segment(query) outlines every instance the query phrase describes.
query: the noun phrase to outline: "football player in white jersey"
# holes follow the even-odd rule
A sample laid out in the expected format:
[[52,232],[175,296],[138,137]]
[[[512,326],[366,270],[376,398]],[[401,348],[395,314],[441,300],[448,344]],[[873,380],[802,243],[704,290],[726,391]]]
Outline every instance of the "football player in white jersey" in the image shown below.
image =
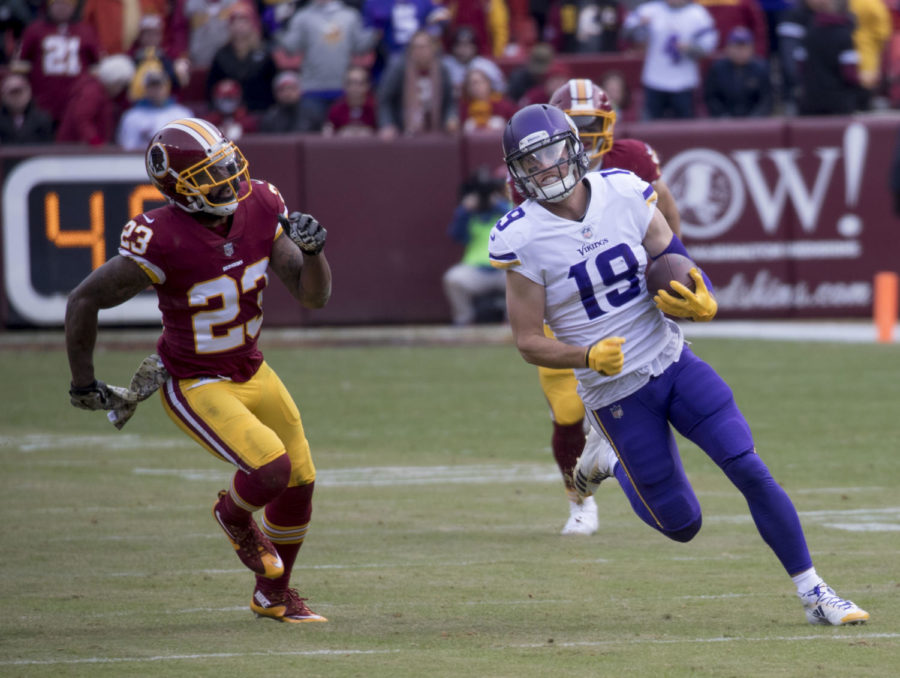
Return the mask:
[[[503,136],[504,159],[520,193],[530,198],[499,220],[489,237],[491,263],[507,271],[507,309],[516,347],[527,362],[553,368],[574,368],[581,395],[593,427],[603,434],[600,445],[588,446],[575,468],[575,486],[588,495],[606,478],[615,476],[639,518],[671,539],[687,543],[701,527],[701,507],[683,469],[671,427],[698,445],[720,468],[745,497],[758,530],[795,583],[809,623],[839,625],[866,622],[869,614],[828,587],[814,568],[795,507],[756,452],[750,429],[724,380],[687,347],[680,327],[662,314],[709,322],[718,311],[708,278],[696,267],[690,271],[696,290],[672,282],[680,298],[661,291],[653,298],[647,291],[644,273],[649,260],[669,252],[689,254],[656,207],[654,188],[630,172],[618,169],[587,172],[588,160],[573,120],[557,108],[541,103],[523,108],[509,120]],[[542,328],[546,320],[555,335],[549,338]]]

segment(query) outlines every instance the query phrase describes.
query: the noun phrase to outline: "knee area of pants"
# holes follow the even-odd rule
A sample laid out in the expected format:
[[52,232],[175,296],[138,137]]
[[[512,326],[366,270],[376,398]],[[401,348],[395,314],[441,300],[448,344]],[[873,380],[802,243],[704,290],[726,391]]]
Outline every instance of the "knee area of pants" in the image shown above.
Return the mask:
[[269,489],[285,488],[289,483],[292,468],[290,459],[286,453],[284,453],[272,461],[257,469],[254,473],[259,483]]
[[664,534],[669,538],[675,541],[686,543],[693,539],[700,530],[702,525],[702,516],[699,516],[686,526],[677,530],[664,530]]
[[770,482],[772,479],[767,467],[752,448],[725,464],[723,470],[735,486],[742,489]]

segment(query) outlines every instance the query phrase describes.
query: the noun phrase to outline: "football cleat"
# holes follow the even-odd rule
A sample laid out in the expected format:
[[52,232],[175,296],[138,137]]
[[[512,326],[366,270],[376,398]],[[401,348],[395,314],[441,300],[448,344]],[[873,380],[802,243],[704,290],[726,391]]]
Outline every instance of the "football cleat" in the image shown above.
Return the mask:
[[218,499],[213,508],[213,515],[217,522],[222,528],[241,561],[245,566],[255,573],[267,578],[274,579],[282,576],[284,572],[284,567],[281,559],[272,543],[261,531],[252,516],[246,526],[225,521],[219,510],[219,504],[227,494],[227,490],[221,490],[218,494]]
[[615,453],[606,438],[592,429],[587,436],[583,453],[579,458],[573,471],[573,481],[576,494],[580,497],[588,497],[594,494],[601,482],[613,475],[616,459]]
[[296,590],[288,589],[283,592],[265,594],[257,588],[251,600],[250,607],[257,617],[271,618],[277,621],[289,623],[328,622],[326,618],[311,611],[305,603],[306,598],[301,598]]
[[810,624],[839,626],[863,623],[869,619],[869,613],[859,607],[851,601],[841,598],[823,581],[810,591],[799,596],[803,604],[807,620]]
[[570,501],[570,516],[565,525],[561,531],[561,535],[593,535],[597,530],[599,525],[598,518],[598,511],[597,506],[593,497],[589,496],[584,498],[581,503]]

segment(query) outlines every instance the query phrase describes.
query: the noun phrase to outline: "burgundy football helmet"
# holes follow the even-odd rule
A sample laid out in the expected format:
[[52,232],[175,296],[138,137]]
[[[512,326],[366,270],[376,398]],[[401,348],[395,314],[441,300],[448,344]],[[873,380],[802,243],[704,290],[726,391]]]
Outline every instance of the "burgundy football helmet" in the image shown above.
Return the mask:
[[577,125],[581,139],[592,163],[611,149],[613,142],[613,129],[616,119],[616,114],[606,92],[588,79],[571,79],[554,92],[549,103],[567,113]]
[[239,202],[248,196],[252,190],[246,159],[234,143],[226,138],[219,129],[207,121],[197,118],[182,118],[166,124],[151,139],[145,155],[147,173],[155,186],[174,204],[189,212],[201,212],[222,216],[233,214]]

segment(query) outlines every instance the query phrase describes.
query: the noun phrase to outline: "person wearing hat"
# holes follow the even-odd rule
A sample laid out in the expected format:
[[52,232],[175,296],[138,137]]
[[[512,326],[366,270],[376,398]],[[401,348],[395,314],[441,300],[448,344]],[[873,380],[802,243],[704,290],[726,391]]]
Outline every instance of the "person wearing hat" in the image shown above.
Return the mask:
[[273,80],[273,90],[275,103],[266,110],[260,121],[259,133],[281,134],[301,131],[301,117],[299,104],[302,93],[301,79],[297,71],[283,70]]
[[168,76],[171,83],[173,92],[177,92],[187,83],[186,72],[178,73],[174,63],[165,52],[162,46],[164,34],[164,22],[161,16],[153,14],[147,14],[140,19],[138,36],[129,52],[136,64],[136,76],[129,90],[129,100],[136,101],[143,98],[142,78],[143,72],[149,68],[162,68]]
[[[46,0],[46,8],[44,16],[30,24],[24,31],[18,56],[11,66],[11,70],[28,74],[35,102],[41,108],[48,112],[57,124],[62,120],[73,83],[100,60],[101,50],[94,29],[85,22],[75,20],[76,0]],[[57,67],[60,50],[69,55],[65,70]]]
[[478,47],[474,30],[470,26],[462,25],[457,28],[450,42],[450,50],[441,58],[448,71],[458,99],[466,73],[470,69],[478,69],[489,77],[493,88],[497,92],[504,93],[506,89],[506,82],[502,71],[494,61],[478,53]]
[[116,139],[119,146],[126,150],[144,150],[156,131],[172,120],[193,116],[192,110],[176,102],[171,96],[171,84],[168,76],[162,68],[147,69],[143,76],[144,97],[127,110],[122,117]]
[[256,116],[248,111],[243,100],[243,94],[241,84],[231,78],[217,82],[213,92],[213,108],[205,115],[205,119],[220,129],[227,138],[235,141],[247,134],[255,132],[258,127],[258,120]]
[[706,74],[704,81],[704,99],[708,114],[712,117],[761,117],[770,115],[772,111],[772,91],[767,62],[754,55],[754,36],[748,28],[740,26],[732,30],[726,40],[725,55],[712,63]]

